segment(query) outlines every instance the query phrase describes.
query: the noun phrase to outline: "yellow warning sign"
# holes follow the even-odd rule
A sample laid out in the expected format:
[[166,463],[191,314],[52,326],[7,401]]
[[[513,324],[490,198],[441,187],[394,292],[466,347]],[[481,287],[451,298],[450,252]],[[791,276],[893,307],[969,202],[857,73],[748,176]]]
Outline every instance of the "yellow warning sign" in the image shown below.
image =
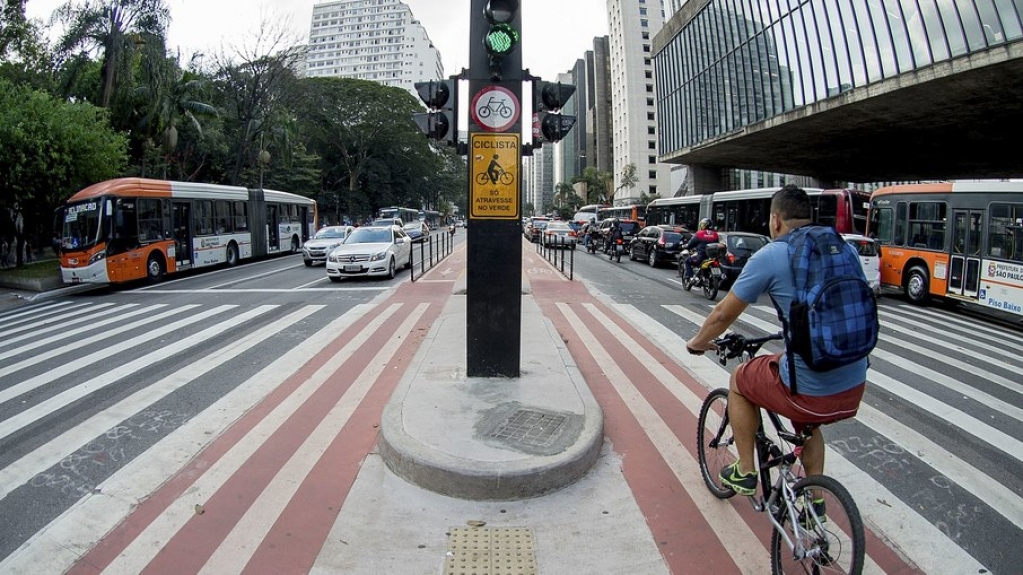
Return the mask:
[[520,173],[520,135],[505,133],[471,133],[470,137],[471,171],[470,219],[518,219],[520,215],[519,207]]

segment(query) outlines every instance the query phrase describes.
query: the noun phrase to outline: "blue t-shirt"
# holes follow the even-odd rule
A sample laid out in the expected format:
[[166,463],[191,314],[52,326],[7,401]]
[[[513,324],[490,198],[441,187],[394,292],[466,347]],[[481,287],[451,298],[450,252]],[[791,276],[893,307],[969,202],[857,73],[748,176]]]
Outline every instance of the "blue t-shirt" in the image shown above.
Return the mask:
[[[773,241],[756,252],[747,262],[731,289],[732,293],[747,304],[754,304],[762,294],[767,293],[775,299],[788,320],[788,311],[795,291],[787,242]],[[828,396],[850,389],[866,381],[867,359],[862,359],[854,363],[827,371],[815,371],[810,369],[797,354],[795,362],[799,393],[811,396]],[[780,376],[783,383],[789,387],[788,359],[783,353],[780,363]]]

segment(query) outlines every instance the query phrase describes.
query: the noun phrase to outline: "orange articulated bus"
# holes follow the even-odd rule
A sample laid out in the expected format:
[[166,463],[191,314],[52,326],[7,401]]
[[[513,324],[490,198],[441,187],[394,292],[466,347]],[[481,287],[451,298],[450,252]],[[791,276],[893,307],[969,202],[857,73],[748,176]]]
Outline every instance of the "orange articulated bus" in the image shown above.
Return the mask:
[[924,304],[933,296],[973,304],[1023,317],[1023,182],[960,182],[956,183],[905,185],[880,188],[872,193],[868,233],[881,244],[881,286],[901,290],[913,303]]
[[95,184],[73,195],[61,209],[61,272],[64,283],[117,283],[147,278],[154,283],[175,272],[224,264],[235,265],[240,260],[281,253],[295,253],[315,231],[317,214],[315,201],[304,196],[278,191],[197,183],[131,178],[121,178]]

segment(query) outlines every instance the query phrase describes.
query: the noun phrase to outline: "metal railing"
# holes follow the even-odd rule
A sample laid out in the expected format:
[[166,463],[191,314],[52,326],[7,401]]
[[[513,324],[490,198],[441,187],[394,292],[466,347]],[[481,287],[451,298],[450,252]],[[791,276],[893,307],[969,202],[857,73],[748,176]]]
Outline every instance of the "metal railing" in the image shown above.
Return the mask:
[[[574,280],[574,257],[576,249],[576,242],[573,240],[570,241],[561,236],[557,236],[554,241],[544,242],[542,238],[537,242],[536,251],[556,267],[560,272],[571,280]],[[566,259],[568,263],[568,272],[565,271]]]
[[[411,281],[415,281],[427,271],[453,252],[454,235],[449,232],[447,228],[439,228],[438,231],[433,232],[419,243],[413,244],[411,258]],[[419,269],[417,274],[417,264]]]

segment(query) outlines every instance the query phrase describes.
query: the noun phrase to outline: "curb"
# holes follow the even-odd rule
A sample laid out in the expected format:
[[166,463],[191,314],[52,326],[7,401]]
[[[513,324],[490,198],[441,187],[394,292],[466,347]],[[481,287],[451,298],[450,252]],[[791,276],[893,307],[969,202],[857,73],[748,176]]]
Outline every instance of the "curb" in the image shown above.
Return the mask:
[[[412,364],[383,411],[378,446],[382,458],[391,471],[408,482],[443,495],[470,500],[516,500],[538,497],[567,486],[582,478],[596,463],[603,445],[603,412],[549,319],[540,315],[550,344],[542,337],[533,337],[533,344],[555,349],[560,357],[564,374],[545,381],[543,385],[572,389],[577,393],[582,413],[565,414],[575,418],[577,432],[571,443],[556,454],[522,456],[523,452],[485,447],[476,429],[489,413],[516,402],[500,401],[515,397],[488,397],[489,409],[479,409],[471,413],[475,426],[452,424],[457,454],[427,444],[413,436],[405,426],[404,405],[410,394],[432,382],[413,385],[436,352],[433,348],[445,321],[442,314],[417,352]],[[482,383],[502,385],[493,378],[467,378],[463,367],[454,369],[458,380],[447,384],[444,394],[466,394],[465,388]],[[513,394],[510,377],[509,385],[498,388],[494,395]],[[548,410],[557,406],[545,405]]]

